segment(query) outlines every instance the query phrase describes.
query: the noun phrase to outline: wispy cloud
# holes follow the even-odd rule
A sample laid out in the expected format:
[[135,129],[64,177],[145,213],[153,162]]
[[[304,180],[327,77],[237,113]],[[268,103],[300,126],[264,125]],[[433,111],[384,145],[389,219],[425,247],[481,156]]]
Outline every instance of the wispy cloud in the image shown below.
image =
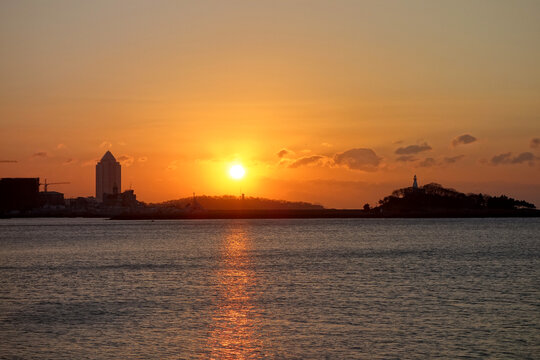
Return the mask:
[[291,168],[297,168],[303,166],[310,165],[318,163],[322,158],[323,160],[323,156],[319,155],[313,155],[315,156],[303,157],[298,159],[292,162],[288,167]]
[[172,161],[171,161],[167,167],[166,170],[171,171],[177,170],[178,168],[178,161],[176,160]]
[[139,162],[145,162],[149,159],[145,156],[141,156],[143,157],[140,157],[136,160]]
[[37,152],[36,152],[31,156],[34,158],[47,158],[48,156],[47,152],[41,151]]
[[448,164],[452,164],[457,162],[465,157],[465,155],[456,155],[458,156],[450,157],[446,157],[444,158],[444,162]]
[[491,160],[490,159],[491,164],[496,165],[507,163],[509,163],[511,160],[511,155],[512,155],[509,151],[508,153],[498,154],[500,155],[493,156]]
[[63,165],[69,165],[77,163],[77,160],[72,158],[70,158],[68,159],[61,164]]
[[112,147],[112,143],[108,141],[103,141],[99,146],[100,148],[104,148],[108,149]]
[[415,145],[410,145],[405,147],[401,147],[396,150],[395,153],[401,155],[417,154],[418,153],[430,150],[433,148],[430,146],[425,142],[423,144]]
[[540,158],[536,156],[530,152],[524,152],[517,155],[513,157],[511,152],[500,154],[499,155],[493,156],[490,162],[493,165],[514,164],[518,164],[527,163],[532,166]]
[[426,158],[418,164],[421,167],[431,167],[436,165],[437,163],[435,159],[433,158]]
[[376,171],[379,165],[381,160],[372,149],[362,148],[355,148],[335,155],[333,160],[335,164],[344,166],[350,169],[356,170],[369,171]]
[[92,160],[88,160],[81,163],[81,166],[84,167],[89,166],[96,165],[99,160],[100,159],[90,159]]
[[456,147],[457,146],[463,144],[469,144],[474,142],[477,141],[477,138],[469,134],[464,134],[453,139],[452,142],[452,146]]
[[533,148],[540,148],[540,138],[534,138],[532,139],[531,139],[530,143],[530,147]]
[[58,143],[60,144],[57,144],[56,148],[59,150],[65,149],[68,147],[64,144],[62,143]]
[[539,158],[530,152],[523,152],[518,155],[511,160],[512,164],[530,163],[532,166],[532,162],[533,162]]
[[16,163],[19,161],[13,160],[0,160],[0,163]]
[[396,158],[396,161],[401,162],[410,162],[415,161],[418,159],[413,155],[403,155]]
[[304,166],[341,166],[352,170],[373,171],[377,170],[381,160],[372,149],[356,148],[332,155],[318,155],[306,156],[295,159],[286,158],[285,156],[290,154],[291,152],[284,148],[282,151],[287,151],[287,153],[283,153],[279,164],[284,165],[290,168],[296,168]]
[[134,161],[134,157],[129,155],[123,154],[117,158],[117,161],[123,166],[128,167],[132,165]]
[[278,157],[281,158],[285,157],[286,155],[291,154],[291,151],[287,149],[284,148],[280,150],[277,154]]

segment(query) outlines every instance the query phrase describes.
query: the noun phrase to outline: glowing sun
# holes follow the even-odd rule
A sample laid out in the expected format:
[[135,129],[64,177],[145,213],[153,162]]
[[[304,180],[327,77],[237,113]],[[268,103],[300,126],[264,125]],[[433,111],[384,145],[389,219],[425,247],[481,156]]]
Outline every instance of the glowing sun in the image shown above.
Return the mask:
[[229,173],[232,178],[238,180],[239,180],[243,178],[245,174],[245,170],[242,165],[238,164],[231,166],[230,170],[229,168]]

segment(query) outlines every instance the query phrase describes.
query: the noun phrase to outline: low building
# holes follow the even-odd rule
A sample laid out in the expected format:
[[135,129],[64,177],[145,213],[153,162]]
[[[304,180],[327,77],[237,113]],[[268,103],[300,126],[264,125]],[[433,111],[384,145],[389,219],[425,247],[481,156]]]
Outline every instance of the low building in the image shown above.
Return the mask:
[[49,191],[45,192],[40,192],[39,195],[40,205],[41,207],[56,208],[61,207],[65,207],[65,205],[64,194],[59,192],[53,191]]
[[76,213],[93,212],[98,208],[98,201],[93,197],[79,197],[75,198],[71,198],[66,200],[66,204],[70,210]]
[[128,190],[121,193],[103,194],[103,205],[107,207],[125,207],[129,208],[138,206],[138,201],[136,200],[136,196],[133,190]]
[[28,211],[39,207],[39,178],[2,178],[0,181],[0,210],[5,211]]

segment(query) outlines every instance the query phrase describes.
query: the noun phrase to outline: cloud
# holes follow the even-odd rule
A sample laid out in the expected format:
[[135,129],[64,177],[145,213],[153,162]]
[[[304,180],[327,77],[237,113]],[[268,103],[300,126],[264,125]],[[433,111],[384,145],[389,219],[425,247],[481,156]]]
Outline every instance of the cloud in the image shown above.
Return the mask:
[[376,171],[380,163],[381,158],[377,156],[375,152],[371,149],[363,148],[356,148],[334,155],[334,162],[335,164],[344,166],[350,169],[356,170],[371,171]]
[[282,158],[281,160],[280,158],[278,165],[281,166],[286,166],[291,163],[291,160],[289,159]]
[[457,146],[463,144],[469,144],[474,142],[478,139],[473,136],[468,134],[464,134],[453,139],[452,142],[452,146],[456,147]]
[[532,166],[532,162],[533,162],[538,159],[535,155],[530,152],[523,152],[512,159],[511,162],[513,164],[519,164],[527,162],[531,164]]
[[16,163],[19,161],[13,160],[0,160],[0,163]]
[[75,159],[70,158],[68,159],[61,164],[63,165],[68,165],[76,163],[78,161]]
[[321,146],[329,148],[334,146],[333,145],[329,143],[325,142],[324,142],[320,144],[322,145]]
[[62,143],[59,143],[56,147],[58,150],[65,149],[68,147],[64,144]]
[[312,164],[317,163],[324,157],[319,155],[315,155],[313,156],[312,156],[300,158],[291,163],[288,167],[291,168],[296,168]]
[[435,159],[431,158],[426,158],[418,164],[421,167],[431,167],[435,165],[436,165],[436,163]]
[[166,170],[173,171],[177,169],[178,169],[178,162],[179,161],[175,160],[171,162],[170,162],[166,169]]
[[[426,158],[417,164],[419,165],[417,166],[424,167],[431,167],[437,165],[441,165],[437,163],[437,162],[434,158],[428,157],[430,158]],[[445,157],[442,161],[447,164],[452,164],[457,162],[466,156],[464,155],[456,155],[458,156],[449,157]],[[401,162],[411,162],[419,160],[414,156],[412,155],[403,155],[397,158],[396,157],[396,161]]]
[[117,158],[118,162],[120,162],[122,166],[128,167],[132,165],[134,161],[134,157],[129,155],[122,155]]
[[43,158],[47,158],[48,156],[47,152],[36,152],[31,156],[34,158],[39,158],[37,157]]
[[450,157],[446,157],[444,158],[444,162],[448,164],[452,164],[455,163],[465,157],[465,155],[456,155],[458,156]]
[[409,162],[418,160],[412,155],[411,155],[403,155],[397,158],[396,157],[396,161],[403,162]]
[[507,153],[500,154],[495,156],[490,160],[491,164],[496,165],[508,163],[511,161],[511,153],[509,152]]
[[145,156],[141,156],[143,157],[140,157],[136,160],[139,162],[145,162],[149,159]]
[[98,146],[101,148],[110,148],[112,147],[112,143],[108,141],[104,141]]
[[285,156],[292,153],[291,152],[291,151],[287,149],[284,148],[278,152],[277,155],[279,158],[283,158]]
[[404,155],[415,154],[425,151],[431,150],[432,148],[428,144],[424,142],[423,144],[417,145],[410,145],[406,147],[401,147],[396,150],[395,153],[400,155]]
[[525,152],[521,153],[514,157],[513,157],[511,152],[495,155],[490,161],[491,165],[512,164],[516,164],[529,163],[529,165],[534,165],[534,162],[540,158],[529,152]]
[[99,160],[100,159],[93,159],[85,161],[80,165],[83,167],[94,165],[96,165]]
[[533,148],[540,148],[540,138],[533,138],[532,140],[531,138],[530,147]]

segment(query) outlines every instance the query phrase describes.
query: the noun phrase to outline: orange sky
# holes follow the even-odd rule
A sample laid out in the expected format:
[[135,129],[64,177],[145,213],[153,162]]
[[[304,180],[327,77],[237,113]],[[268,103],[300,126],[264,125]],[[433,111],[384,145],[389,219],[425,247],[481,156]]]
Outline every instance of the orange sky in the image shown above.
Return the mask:
[[[54,188],[70,196],[94,195],[95,162],[109,149],[122,162],[122,189],[132,186],[141,201],[159,201],[197,194],[239,194],[320,203],[329,207],[360,207],[367,202],[373,204],[393,189],[410,185],[415,173],[420,183],[435,182],[467,192],[504,193],[540,204],[540,1],[339,1],[294,0],[286,1],[125,1],[3,1],[0,5],[0,177],[31,176],[72,183]],[[234,181],[227,175],[231,162],[241,162],[248,171],[243,181]]]

